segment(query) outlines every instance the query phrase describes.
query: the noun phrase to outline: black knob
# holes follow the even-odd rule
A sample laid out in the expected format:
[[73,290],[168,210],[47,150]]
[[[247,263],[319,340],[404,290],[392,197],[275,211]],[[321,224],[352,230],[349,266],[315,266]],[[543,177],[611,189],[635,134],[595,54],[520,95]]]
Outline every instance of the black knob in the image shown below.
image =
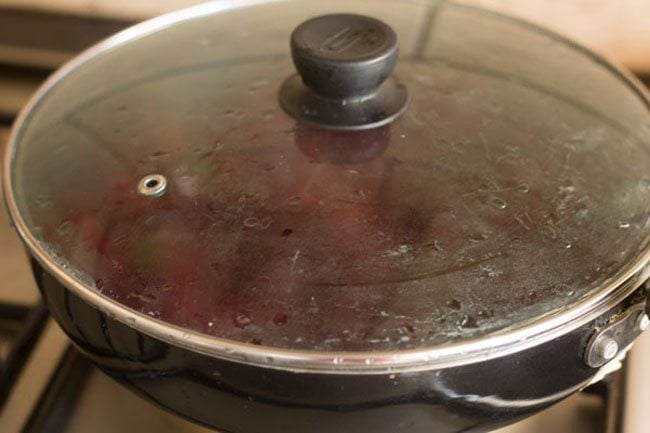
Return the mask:
[[280,103],[287,112],[303,122],[329,129],[352,130],[373,128],[389,123],[404,111],[408,102],[407,90],[391,75],[397,61],[398,53],[397,35],[388,25],[376,19],[358,15],[338,14],[317,17],[304,22],[295,29],[291,36],[291,54],[299,75],[291,76],[283,85],[280,92]]
[[398,52],[397,36],[389,26],[377,19],[356,15],[328,15],[312,19],[297,27],[291,37],[291,50],[294,63],[305,85],[324,96],[340,98],[369,95],[391,74],[396,63]]

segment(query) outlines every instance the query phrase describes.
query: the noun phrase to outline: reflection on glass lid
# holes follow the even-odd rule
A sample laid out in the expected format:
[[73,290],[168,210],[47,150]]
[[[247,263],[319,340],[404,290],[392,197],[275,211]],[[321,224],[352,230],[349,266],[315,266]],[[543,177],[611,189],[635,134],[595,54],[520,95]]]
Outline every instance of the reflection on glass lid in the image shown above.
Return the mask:
[[[126,43],[78,67],[51,90],[36,107],[17,137],[11,184],[22,217],[58,264],[86,275],[89,287],[151,317],[216,336],[243,342],[293,349],[348,351],[416,348],[476,337],[521,325],[561,310],[594,293],[641,256],[647,246],[650,184],[650,116],[647,102],[628,82],[588,54],[527,25],[450,3],[437,12],[433,27],[427,19],[429,4],[413,1],[396,6],[393,2],[299,2],[286,1],[200,17]],[[388,22],[399,36],[401,52],[395,73],[412,97],[407,111],[392,123],[365,131],[331,131],[302,124],[284,112],[278,102],[278,88],[294,70],[287,45],[292,28],[309,17],[341,10],[374,16]]]

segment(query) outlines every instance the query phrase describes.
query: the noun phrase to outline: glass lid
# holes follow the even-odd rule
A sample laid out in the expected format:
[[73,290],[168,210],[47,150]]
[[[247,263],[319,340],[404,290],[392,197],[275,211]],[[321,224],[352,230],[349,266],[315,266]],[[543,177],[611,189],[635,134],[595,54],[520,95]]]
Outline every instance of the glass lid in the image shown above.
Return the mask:
[[[650,112],[647,99],[629,79],[597,57],[558,36],[510,18],[450,2],[339,1],[297,0],[293,1],[212,3],[191,10],[178,19],[167,17],[119,35],[67,69],[42,92],[18,126],[7,157],[7,187],[20,228],[47,257],[48,265],[127,307],[159,321],[231,341],[278,348],[314,351],[376,351],[416,349],[468,340],[529,325],[593,297],[639,263],[646,252],[650,220]],[[333,14],[362,14],[382,21],[342,15],[315,20],[292,32],[309,18]]]

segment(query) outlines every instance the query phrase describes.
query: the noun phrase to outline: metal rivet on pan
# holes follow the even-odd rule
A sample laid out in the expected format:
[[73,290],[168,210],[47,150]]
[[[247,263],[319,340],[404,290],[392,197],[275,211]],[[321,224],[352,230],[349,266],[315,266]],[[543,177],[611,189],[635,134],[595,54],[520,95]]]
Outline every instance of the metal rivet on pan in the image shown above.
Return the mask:
[[159,174],[152,174],[146,176],[142,178],[138,184],[138,192],[145,197],[154,198],[162,196],[167,190],[167,181],[165,177]]
[[611,338],[606,336],[603,336],[595,342],[594,349],[600,357],[606,360],[610,360],[615,357],[618,352],[619,347],[617,342]]
[[588,342],[585,348],[584,357],[585,363],[592,368],[598,368],[613,360],[620,352],[631,345],[637,337],[641,335],[644,330],[650,328],[650,319],[646,314],[645,310],[646,306],[646,302],[640,302],[627,308],[627,310],[622,312],[618,311],[613,315],[603,318],[607,320],[600,328],[595,330]]

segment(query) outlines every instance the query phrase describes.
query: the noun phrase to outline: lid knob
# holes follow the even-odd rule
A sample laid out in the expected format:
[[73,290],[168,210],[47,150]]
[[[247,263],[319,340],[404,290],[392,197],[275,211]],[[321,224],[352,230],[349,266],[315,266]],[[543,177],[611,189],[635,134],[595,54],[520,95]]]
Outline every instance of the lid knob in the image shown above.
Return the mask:
[[408,102],[408,94],[405,87],[391,75],[397,61],[398,51],[397,35],[388,25],[376,19],[359,15],[337,14],[317,17],[304,22],[295,29],[291,37],[291,50],[294,63],[299,74],[287,79],[280,90],[280,103],[285,110],[300,121],[328,129],[355,130],[374,128],[390,123],[405,110]]

